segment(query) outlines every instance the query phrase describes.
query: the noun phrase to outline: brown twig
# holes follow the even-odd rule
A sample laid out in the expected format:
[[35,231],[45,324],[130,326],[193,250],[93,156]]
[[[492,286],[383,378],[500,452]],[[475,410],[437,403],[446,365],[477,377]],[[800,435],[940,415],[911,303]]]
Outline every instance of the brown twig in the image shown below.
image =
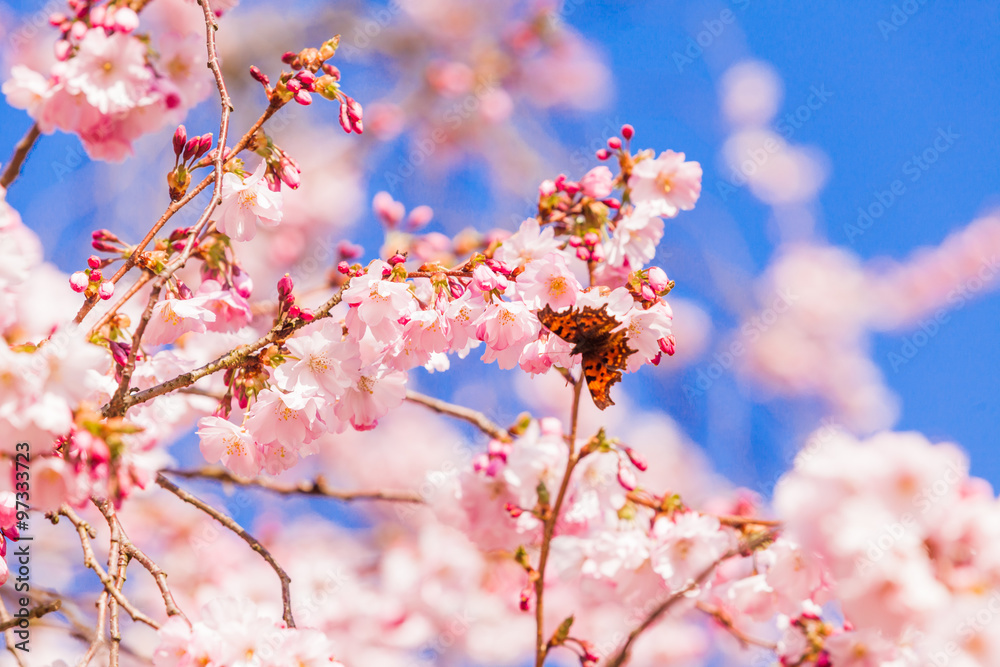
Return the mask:
[[[202,378],[223,370],[235,367],[244,363],[249,356],[271,344],[288,337],[297,330],[310,323],[298,318],[290,323],[283,320],[273,327],[269,333],[252,343],[237,348],[205,365],[148,389],[123,396],[118,404],[113,406],[111,401],[101,409],[106,417],[123,415],[130,407],[175,390],[190,386]],[[317,321],[328,316],[331,309],[341,301],[343,291],[348,286],[346,284],[315,312],[313,321]]]
[[543,667],[549,647],[544,635],[544,595],[545,573],[555,528],[569,485],[569,481],[579,457],[575,449],[577,435],[580,398],[585,379],[582,372],[573,385],[574,393],[571,414],[570,434],[567,442],[569,450],[566,467],[555,502],[544,523],[542,540],[535,584],[536,616],[536,667]]
[[180,616],[188,620],[176,603],[167,584],[167,574],[146,554],[129,539],[111,503],[103,499],[91,498],[94,504],[105,517],[109,524],[118,530],[119,542],[125,556],[136,561],[151,574],[162,596],[167,616]]
[[181,489],[162,474],[158,474],[156,480],[157,484],[175,495],[182,500],[202,510],[240,537],[272,567],[280,580],[282,596],[283,618],[288,627],[295,627],[291,609],[290,578],[265,547],[254,537],[232,519],[209,505],[195,496]]
[[183,470],[167,469],[160,472],[190,479],[198,478],[259,488],[282,495],[315,495],[345,501],[373,500],[408,503],[425,503],[424,499],[417,493],[405,491],[371,490],[357,491],[344,491],[331,488],[321,474],[313,481],[302,481],[296,484],[283,485],[263,478],[247,480],[236,477],[226,469],[217,467]]
[[750,636],[735,626],[732,620],[723,609],[698,601],[695,606],[701,611],[712,617],[730,633],[735,638],[739,641],[743,648],[753,645],[770,650],[776,650],[778,644]]
[[411,390],[407,390],[406,400],[423,405],[440,414],[446,414],[469,422],[491,437],[506,442],[510,442],[512,438],[509,432],[486,417],[483,413],[461,406],[443,401]]
[[40,135],[40,126],[35,122],[31,127],[17,144],[14,152],[10,160],[7,164],[0,178],[0,188],[7,188],[17,177],[23,164],[32,148]]
[[84,555],[84,565],[95,571],[105,588],[123,609],[127,611],[133,620],[144,623],[155,629],[159,629],[159,624],[145,614],[134,607],[115,585],[114,581],[104,570],[98,562],[89,541],[93,533],[89,525],[81,519],[68,505],[64,504],[58,509],[58,514],[66,517],[75,527],[79,536]]
[[[3,631],[6,650],[12,654],[19,667],[26,667],[25,663],[15,647],[14,635],[11,629],[13,626],[12,624]],[[7,611],[2,599],[0,597],[0,622],[6,625],[9,621],[13,620],[15,625],[20,621],[11,617]]]
[[627,663],[632,645],[642,633],[658,621],[660,617],[689,592],[702,585],[722,562],[739,555],[743,555],[754,550],[772,539],[777,531],[770,531],[749,537],[740,547],[728,551],[706,568],[693,580],[677,591],[673,593],[644,619],[641,624],[630,632],[625,643],[615,656],[607,663],[607,667],[621,667]]
[[78,663],[76,667],[87,667],[100,647],[104,645],[104,627],[107,611],[108,600],[109,596],[107,590],[103,590],[100,595],[96,604],[98,611],[93,638],[88,647],[87,651]]

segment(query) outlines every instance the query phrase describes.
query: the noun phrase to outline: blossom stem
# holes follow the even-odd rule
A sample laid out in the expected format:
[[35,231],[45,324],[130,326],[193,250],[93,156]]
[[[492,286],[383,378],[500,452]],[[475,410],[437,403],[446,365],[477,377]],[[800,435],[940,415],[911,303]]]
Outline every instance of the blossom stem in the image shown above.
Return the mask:
[[135,621],[144,623],[155,629],[159,629],[159,624],[151,618],[136,608],[122,593],[116,586],[112,577],[106,573],[97,560],[90,543],[91,527],[68,506],[68,505],[64,504],[58,509],[58,514],[66,517],[76,528],[84,554],[84,565],[93,570],[101,581],[107,591],[117,602]]
[[13,155],[0,176],[0,188],[7,188],[17,177],[20,173],[20,170],[30,151],[40,135],[40,128],[36,122],[31,127],[16,145]]
[[279,578],[281,585],[283,612],[283,619],[289,628],[295,627],[291,608],[290,585],[290,577],[261,543],[232,519],[209,505],[195,496],[181,489],[162,474],[157,474],[156,481],[158,485],[174,494],[179,498],[203,511],[240,537],[271,566]]
[[536,610],[536,667],[542,667],[548,651],[548,644],[544,636],[544,615],[543,602],[546,567],[556,524],[568,490],[570,477],[579,459],[575,447],[577,437],[580,397],[585,380],[582,371],[574,384],[574,390],[571,417],[570,433],[567,444],[569,449],[566,468],[551,512],[545,521],[535,584]]
[[266,479],[245,480],[235,476],[224,468],[207,467],[193,470],[185,470],[165,469],[160,472],[189,479],[198,478],[259,488],[282,495],[315,495],[345,501],[372,500],[407,503],[424,503],[423,499],[418,493],[405,491],[373,490],[353,491],[342,491],[330,488],[323,476],[317,476],[314,481],[302,481],[296,484],[283,485]]
[[483,413],[461,406],[443,401],[411,390],[407,390],[406,400],[423,405],[440,414],[446,414],[466,421],[476,426],[483,432],[493,438],[506,442],[510,442],[512,438],[509,432],[487,418]]

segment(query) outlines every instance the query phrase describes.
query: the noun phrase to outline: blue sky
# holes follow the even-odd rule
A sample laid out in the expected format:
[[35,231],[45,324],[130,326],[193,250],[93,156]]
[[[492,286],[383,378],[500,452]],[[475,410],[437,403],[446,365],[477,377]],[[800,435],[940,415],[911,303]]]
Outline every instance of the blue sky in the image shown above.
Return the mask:
[[[723,201],[715,187],[723,178],[715,159],[726,130],[717,105],[717,78],[730,64],[751,57],[771,63],[785,81],[783,115],[801,105],[815,87],[825,87],[831,98],[795,131],[794,142],[819,147],[830,158],[831,174],[816,211],[824,236],[867,259],[886,255],[900,260],[920,246],[936,244],[992,206],[1000,204],[1000,122],[1000,7],[997,2],[850,2],[842,3],[639,1],[583,2],[568,0],[564,19],[597,44],[609,61],[615,82],[604,109],[589,115],[574,113],[557,116],[550,127],[567,146],[585,146],[623,121],[637,126],[639,145],[682,150],[705,166],[705,191],[699,208],[669,226],[660,262],[678,283],[677,294],[702,302],[717,320],[719,331],[736,323],[721,294],[707,281],[699,259],[684,252],[709,243],[720,257],[754,276],[766,266],[774,247],[767,209],[741,189]],[[887,357],[903,343],[900,336],[876,336],[873,353],[903,405],[898,428],[920,430],[935,440],[955,440],[971,453],[973,472],[1000,486],[1000,456],[994,453],[994,429],[1000,417],[1000,349],[994,344],[1000,319],[1000,298],[989,292],[956,312],[913,361],[894,371]],[[646,382],[664,406],[710,454],[720,470],[741,483],[765,489],[801,434],[800,406],[784,403],[760,404],[732,379],[720,382],[703,405],[690,405],[678,390],[689,377],[655,375],[653,370],[629,389]],[[59,135],[43,140],[9,199],[20,211],[33,210],[25,220],[47,237],[42,195],[55,217],[76,219],[72,228],[46,240],[70,241],[103,224],[75,203],[88,200],[89,172],[77,172],[73,185],[80,197],[52,198],[41,182],[58,177],[52,166],[79,154],[77,140]],[[850,239],[844,228],[902,173],[912,156],[930,146],[941,129],[959,135],[952,146],[862,235]],[[516,216],[528,213],[523,197],[497,202],[486,185],[487,172],[473,164],[446,182],[456,201],[454,215],[474,214],[490,206],[503,206]],[[23,114],[0,105],[0,154],[3,160],[29,123]],[[52,250],[50,256],[69,270],[79,268]],[[705,416],[721,412],[734,417],[723,424]],[[22,10],[35,11],[41,3],[11,3]],[[692,49],[701,32],[705,47]],[[375,177],[371,192],[383,187]]]

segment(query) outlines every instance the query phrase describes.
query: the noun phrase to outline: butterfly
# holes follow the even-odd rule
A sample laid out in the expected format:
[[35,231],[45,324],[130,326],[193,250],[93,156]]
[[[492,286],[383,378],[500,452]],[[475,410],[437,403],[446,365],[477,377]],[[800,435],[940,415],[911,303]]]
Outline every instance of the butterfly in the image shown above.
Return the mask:
[[573,346],[572,355],[582,354],[582,368],[594,403],[601,411],[614,404],[610,397],[610,387],[620,380],[629,356],[637,351],[628,347],[626,329],[610,333],[622,324],[607,312],[607,304],[598,309],[586,307],[557,312],[547,306],[537,313],[538,318],[547,329]]

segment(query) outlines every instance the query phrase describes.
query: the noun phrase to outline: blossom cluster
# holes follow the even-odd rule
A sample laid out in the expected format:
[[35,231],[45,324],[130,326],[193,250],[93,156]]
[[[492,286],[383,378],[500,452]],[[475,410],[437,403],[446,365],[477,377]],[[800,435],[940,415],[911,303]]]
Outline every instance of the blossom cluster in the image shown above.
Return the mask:
[[[57,129],[78,135],[91,158],[119,161],[130,155],[134,141],[167,125],[178,123],[189,109],[207,97],[212,88],[201,51],[204,23],[199,5],[181,0],[159,0],[147,11],[153,15],[151,33],[142,33],[140,16],[126,4],[70,0],[67,12],[52,14],[49,19],[62,35],[54,47],[55,63],[48,69],[15,64],[2,89],[10,106],[26,110],[46,135]],[[156,19],[170,15],[170,21]]]

